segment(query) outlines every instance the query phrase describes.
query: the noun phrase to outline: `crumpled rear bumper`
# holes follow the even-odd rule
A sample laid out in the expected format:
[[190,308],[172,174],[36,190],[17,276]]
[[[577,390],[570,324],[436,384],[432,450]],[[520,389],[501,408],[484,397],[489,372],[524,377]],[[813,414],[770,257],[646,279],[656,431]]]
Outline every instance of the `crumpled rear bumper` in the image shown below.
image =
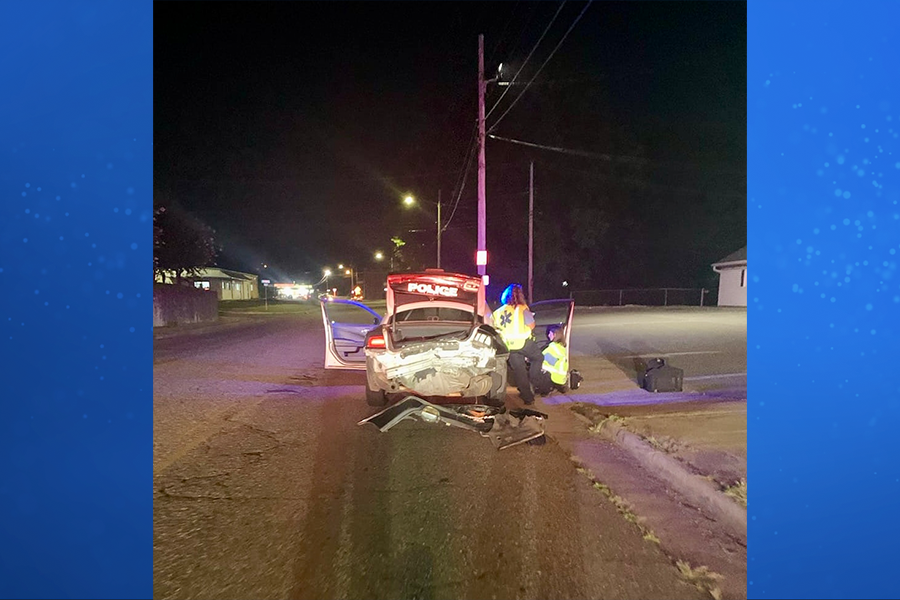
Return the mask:
[[480,332],[475,332],[468,340],[437,340],[406,346],[399,352],[383,352],[369,354],[367,373],[369,388],[394,393],[406,391],[422,396],[446,396],[459,395],[465,397],[487,396],[500,398],[507,385],[507,354],[498,354],[489,337]]

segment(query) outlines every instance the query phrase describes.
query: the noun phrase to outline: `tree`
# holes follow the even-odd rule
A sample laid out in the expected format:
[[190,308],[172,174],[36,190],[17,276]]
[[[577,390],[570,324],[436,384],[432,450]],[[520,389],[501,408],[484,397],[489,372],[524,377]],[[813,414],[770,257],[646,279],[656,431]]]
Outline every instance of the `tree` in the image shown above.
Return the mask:
[[396,263],[396,270],[406,270],[406,260],[404,255],[400,248],[407,243],[399,237],[392,237],[391,241],[394,245],[391,256],[392,270],[395,268],[394,265]]
[[212,264],[217,253],[212,229],[190,214],[173,201],[155,198],[153,226],[154,240],[154,275],[161,275],[164,279],[168,273],[173,271],[176,283],[181,283],[182,277],[198,275],[201,269]]

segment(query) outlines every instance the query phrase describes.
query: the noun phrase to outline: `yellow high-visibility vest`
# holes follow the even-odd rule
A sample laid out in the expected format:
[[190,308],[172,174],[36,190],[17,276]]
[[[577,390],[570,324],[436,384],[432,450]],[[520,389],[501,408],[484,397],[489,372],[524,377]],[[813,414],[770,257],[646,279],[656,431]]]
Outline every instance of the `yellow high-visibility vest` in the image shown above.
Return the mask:
[[544,351],[544,360],[542,365],[542,369],[551,375],[551,380],[556,384],[564,385],[567,381],[568,371],[568,365],[565,348],[556,342],[551,342]]
[[531,337],[531,329],[526,325],[524,312],[525,307],[518,305],[514,306],[504,305],[492,317],[493,325],[497,330],[510,350],[517,350],[523,348],[527,339]]

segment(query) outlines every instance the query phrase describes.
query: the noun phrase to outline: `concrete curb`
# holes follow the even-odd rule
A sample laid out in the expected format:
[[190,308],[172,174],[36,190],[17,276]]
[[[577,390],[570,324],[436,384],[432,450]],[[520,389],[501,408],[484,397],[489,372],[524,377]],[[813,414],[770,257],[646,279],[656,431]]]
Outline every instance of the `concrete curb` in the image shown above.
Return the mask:
[[[677,460],[654,448],[640,437],[608,419],[599,427],[599,433],[608,439],[615,442],[632,455],[639,463],[693,502],[728,529],[731,534],[742,540],[747,539],[747,511],[719,490],[712,482],[692,473]],[[581,421],[593,425],[585,416],[573,412]]]

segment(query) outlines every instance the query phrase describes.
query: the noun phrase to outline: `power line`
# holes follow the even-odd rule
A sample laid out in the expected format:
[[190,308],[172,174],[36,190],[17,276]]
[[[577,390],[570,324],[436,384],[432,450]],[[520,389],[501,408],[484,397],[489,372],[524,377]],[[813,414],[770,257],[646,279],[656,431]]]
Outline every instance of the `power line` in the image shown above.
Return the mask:
[[544,62],[526,86],[513,102],[494,124],[489,130],[489,132],[494,130],[500,122],[505,116],[515,105],[524,94],[541,71],[552,58],[561,45],[589,7],[593,0],[589,0],[581,12],[558,43],[551,53]]
[[661,166],[673,168],[702,168],[708,171],[727,172],[742,174],[746,171],[738,168],[714,167],[692,163],[659,160],[623,155],[614,155],[602,153],[598,153],[544,145],[488,134],[490,138],[535,148],[588,158],[594,158],[610,162],[618,162],[634,164]]
[[473,139],[470,145],[470,149],[462,179],[460,181],[460,187],[458,192],[450,215],[446,222],[445,229],[451,222],[459,204],[465,185],[466,180],[474,155],[475,146],[477,146],[473,131]]
[[531,50],[523,63],[518,70],[509,84],[509,86],[491,108],[485,117],[485,121],[489,117],[509,91],[513,83],[514,83],[545,36],[561,11],[567,0],[563,0],[553,17],[546,27],[544,31]]
[[[627,178],[619,176],[608,175],[594,171],[588,171],[581,169],[576,169],[557,165],[549,164],[544,167],[552,171],[562,171],[570,173],[577,173],[593,179],[599,179],[609,181],[616,183],[631,184],[640,189],[654,189],[658,191],[675,192],[690,194],[698,194],[710,190],[705,190],[698,187],[688,187],[651,182],[646,179]],[[746,198],[746,192],[739,192],[717,191],[717,195],[725,197]],[[562,189],[562,186],[551,187],[541,187],[544,192],[556,189]]]
[[[370,181],[382,183],[402,179],[425,178],[433,176],[459,173],[460,169],[446,169],[407,174],[403,173],[392,176],[331,177],[306,178],[292,177],[279,178],[227,177],[181,178],[164,179],[160,177],[156,178],[161,182],[171,184],[225,185],[238,185],[242,184],[251,185],[269,185],[273,186],[303,183],[318,183]],[[505,165],[515,163],[497,163]]]

